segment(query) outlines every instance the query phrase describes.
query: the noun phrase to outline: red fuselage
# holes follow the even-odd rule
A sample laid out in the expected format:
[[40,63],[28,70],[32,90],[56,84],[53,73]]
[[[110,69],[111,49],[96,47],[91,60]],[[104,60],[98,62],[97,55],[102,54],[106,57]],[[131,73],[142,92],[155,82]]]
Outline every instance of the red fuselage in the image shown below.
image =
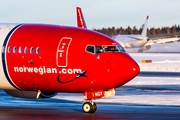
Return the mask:
[[23,90],[37,91],[38,90],[52,92],[69,92],[73,93],[78,92],[84,93],[83,92],[99,90],[107,90],[112,88],[116,88],[123,85],[135,77],[139,72],[139,66],[127,53],[123,52],[104,52],[97,54],[93,54],[87,51],[86,52],[87,45],[97,46],[114,45],[120,45],[110,38],[106,36],[96,32],[90,30],[79,28],[73,27],[69,27],[53,25],[29,24],[23,24],[18,26],[17,26],[9,32],[3,45],[4,49],[2,54],[3,68],[7,79],[11,84],[13,86],[18,89]]

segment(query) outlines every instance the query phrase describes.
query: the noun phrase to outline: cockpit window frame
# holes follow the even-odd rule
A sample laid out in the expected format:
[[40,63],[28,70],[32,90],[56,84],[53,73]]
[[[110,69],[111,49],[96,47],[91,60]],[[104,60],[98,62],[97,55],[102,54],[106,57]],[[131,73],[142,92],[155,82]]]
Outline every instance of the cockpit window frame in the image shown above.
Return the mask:
[[[94,55],[95,55],[107,52],[127,52],[125,50],[123,51],[120,50],[118,46],[120,46],[124,49],[121,45],[87,45],[85,49],[85,51]],[[105,51],[104,48],[106,46],[115,46],[118,51]],[[87,47],[89,46],[93,46],[94,48],[94,53],[87,51]],[[101,47],[103,51],[101,53],[97,53],[96,48],[97,47]]]
[[[124,48],[120,45],[102,45],[102,47],[107,46],[116,46],[119,51],[107,51],[110,52],[126,52]],[[121,51],[118,46],[121,46],[124,50],[125,51]],[[108,52],[104,50],[104,49],[103,47],[104,52]]]
[[[125,49],[120,45],[117,45],[117,49],[118,48],[120,52],[127,52],[125,50]],[[121,46],[121,48],[123,48],[123,51],[121,51],[119,47],[118,46]]]
[[[95,45],[87,45],[85,49],[85,51],[94,55],[95,55]],[[87,47],[89,46],[93,46],[94,48],[94,53],[87,51]]]
[[[103,46],[99,45],[95,45],[95,50],[95,54],[99,54],[104,53],[104,51]],[[101,47],[103,51],[101,53],[97,53],[97,48],[96,47]]]
[[[121,52],[118,47],[118,45],[102,45],[104,52]],[[104,50],[104,46],[116,46],[118,50],[119,51],[106,51]]]

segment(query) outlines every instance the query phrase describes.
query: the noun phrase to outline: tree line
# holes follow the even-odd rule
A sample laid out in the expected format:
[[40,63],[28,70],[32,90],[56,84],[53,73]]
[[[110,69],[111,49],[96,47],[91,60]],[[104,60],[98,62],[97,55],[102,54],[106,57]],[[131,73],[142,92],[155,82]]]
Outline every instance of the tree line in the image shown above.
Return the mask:
[[[147,36],[150,38],[158,37],[169,36],[171,37],[180,36],[180,25],[176,26],[176,25],[171,26],[173,27],[167,27],[155,28],[153,27],[149,29],[148,27],[147,32]],[[141,26],[138,30],[135,25],[132,29],[129,25],[127,28],[120,27],[118,28],[113,27],[109,28],[111,27],[107,28],[97,29],[94,28],[93,30],[104,34],[110,37],[114,36],[115,35],[122,34],[120,35],[130,34],[128,35],[133,34],[141,34],[144,24],[143,23],[142,28]]]

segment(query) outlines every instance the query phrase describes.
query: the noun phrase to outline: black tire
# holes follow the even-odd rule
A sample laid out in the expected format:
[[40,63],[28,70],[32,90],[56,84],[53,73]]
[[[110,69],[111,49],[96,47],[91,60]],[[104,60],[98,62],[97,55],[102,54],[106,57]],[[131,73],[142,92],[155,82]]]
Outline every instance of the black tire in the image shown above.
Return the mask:
[[92,113],[93,112],[93,108],[94,108],[92,104],[88,102],[85,102],[82,107],[83,111],[86,113]]
[[97,108],[97,106],[94,102],[92,106],[94,107],[93,108],[92,113],[96,112]]
[[141,53],[144,51],[140,49],[139,48],[138,52]]

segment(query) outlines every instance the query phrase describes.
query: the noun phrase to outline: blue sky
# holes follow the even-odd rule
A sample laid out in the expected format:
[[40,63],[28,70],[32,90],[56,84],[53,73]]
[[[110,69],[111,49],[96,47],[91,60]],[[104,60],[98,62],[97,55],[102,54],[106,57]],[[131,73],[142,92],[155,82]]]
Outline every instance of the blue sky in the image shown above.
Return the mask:
[[137,28],[140,28],[145,21],[147,15],[149,15],[148,27],[157,27],[177,25],[180,24],[180,0],[148,0],[150,1],[144,0],[0,0],[0,23],[45,23],[56,24],[61,25],[76,26],[76,6],[81,7],[82,9],[87,26],[90,29],[95,28],[110,27],[114,26],[119,28],[121,26],[125,28],[128,26],[133,27],[135,24]]

